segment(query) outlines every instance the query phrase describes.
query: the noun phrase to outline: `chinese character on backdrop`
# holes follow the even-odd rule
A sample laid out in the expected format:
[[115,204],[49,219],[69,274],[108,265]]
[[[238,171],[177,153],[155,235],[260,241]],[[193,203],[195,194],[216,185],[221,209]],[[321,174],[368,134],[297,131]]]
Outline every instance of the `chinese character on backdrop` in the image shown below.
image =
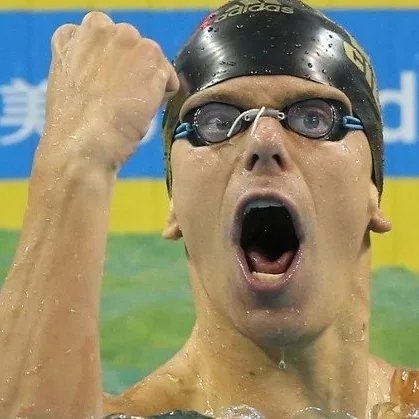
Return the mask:
[[[46,80],[41,81],[38,85],[32,85],[20,78],[11,79],[10,85],[0,85],[0,93],[2,101],[2,110],[0,114],[0,146],[10,146],[24,141],[28,139],[34,134],[40,135],[43,129],[45,117],[45,99],[47,84]],[[5,135],[1,135],[1,128],[16,128],[13,132]]]

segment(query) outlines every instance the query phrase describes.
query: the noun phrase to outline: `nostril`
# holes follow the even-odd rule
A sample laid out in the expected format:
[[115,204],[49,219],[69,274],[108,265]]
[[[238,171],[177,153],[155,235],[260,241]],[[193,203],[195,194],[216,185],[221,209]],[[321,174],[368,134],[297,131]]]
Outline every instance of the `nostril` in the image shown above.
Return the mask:
[[259,159],[259,156],[257,154],[253,154],[251,158],[250,165],[250,170],[252,170],[256,164]]
[[[252,171],[255,167],[258,161],[262,159],[265,163],[265,159],[263,155],[261,156],[257,153],[253,153],[248,163],[247,169]],[[281,159],[280,155],[276,153],[277,154],[273,154],[268,157],[269,154],[266,155],[266,163],[269,164],[268,161],[272,161],[270,160],[272,159],[276,162],[278,166],[281,166]]]

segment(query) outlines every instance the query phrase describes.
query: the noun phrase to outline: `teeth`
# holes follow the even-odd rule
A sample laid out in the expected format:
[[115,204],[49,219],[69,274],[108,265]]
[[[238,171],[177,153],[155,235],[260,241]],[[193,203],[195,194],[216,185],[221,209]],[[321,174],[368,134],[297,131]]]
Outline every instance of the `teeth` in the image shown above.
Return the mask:
[[283,207],[284,205],[276,201],[265,199],[260,199],[249,202],[246,206],[244,213],[246,214],[250,212],[251,209],[256,208],[278,207]]
[[266,283],[276,282],[280,280],[284,275],[285,274],[272,274],[256,272],[252,272],[252,274],[254,277],[256,279],[261,282]]

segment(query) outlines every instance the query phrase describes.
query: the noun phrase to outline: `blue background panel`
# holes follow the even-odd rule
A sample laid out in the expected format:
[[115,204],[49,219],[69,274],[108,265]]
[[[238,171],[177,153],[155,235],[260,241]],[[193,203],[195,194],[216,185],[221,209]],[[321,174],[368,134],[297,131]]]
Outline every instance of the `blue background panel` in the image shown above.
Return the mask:
[[[419,96],[418,92],[419,62],[419,14],[419,10],[395,11],[383,10],[371,11],[337,10],[326,13],[352,32],[370,55],[377,70],[381,94],[387,98],[384,109],[386,131],[391,129],[393,133],[386,143],[386,175],[396,177],[419,177]],[[14,12],[0,13],[0,61],[0,89],[10,86],[14,80],[21,80],[36,87],[47,78],[50,59],[50,39],[56,28],[65,23],[79,23],[85,12]],[[119,11],[110,14],[118,22],[127,21],[138,27],[143,35],[159,42],[168,57],[172,58],[208,11],[195,11],[162,12],[142,11]],[[160,128],[162,116],[161,111],[157,116],[149,139],[122,169],[121,178],[161,178],[164,174]],[[40,135],[34,129],[24,140],[12,145],[0,145],[0,178],[26,178],[30,175],[31,163]],[[4,126],[0,121],[0,140],[16,131],[20,127]],[[0,93],[0,119],[7,111],[5,95]],[[394,100],[390,104],[389,96]]]

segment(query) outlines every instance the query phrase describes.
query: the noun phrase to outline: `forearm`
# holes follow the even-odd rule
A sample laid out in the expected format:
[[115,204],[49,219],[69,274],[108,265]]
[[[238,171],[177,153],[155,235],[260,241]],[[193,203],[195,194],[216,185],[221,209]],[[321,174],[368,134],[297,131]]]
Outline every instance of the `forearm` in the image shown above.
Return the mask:
[[1,295],[0,317],[1,325],[0,354],[0,417],[9,419],[17,415],[28,416],[50,413],[46,416],[74,419],[101,415],[102,402],[99,337],[99,311],[100,291],[106,244],[109,209],[115,175],[93,166],[88,159],[67,159],[65,163],[54,162],[35,164],[29,190],[28,206],[20,241],[14,262]]

